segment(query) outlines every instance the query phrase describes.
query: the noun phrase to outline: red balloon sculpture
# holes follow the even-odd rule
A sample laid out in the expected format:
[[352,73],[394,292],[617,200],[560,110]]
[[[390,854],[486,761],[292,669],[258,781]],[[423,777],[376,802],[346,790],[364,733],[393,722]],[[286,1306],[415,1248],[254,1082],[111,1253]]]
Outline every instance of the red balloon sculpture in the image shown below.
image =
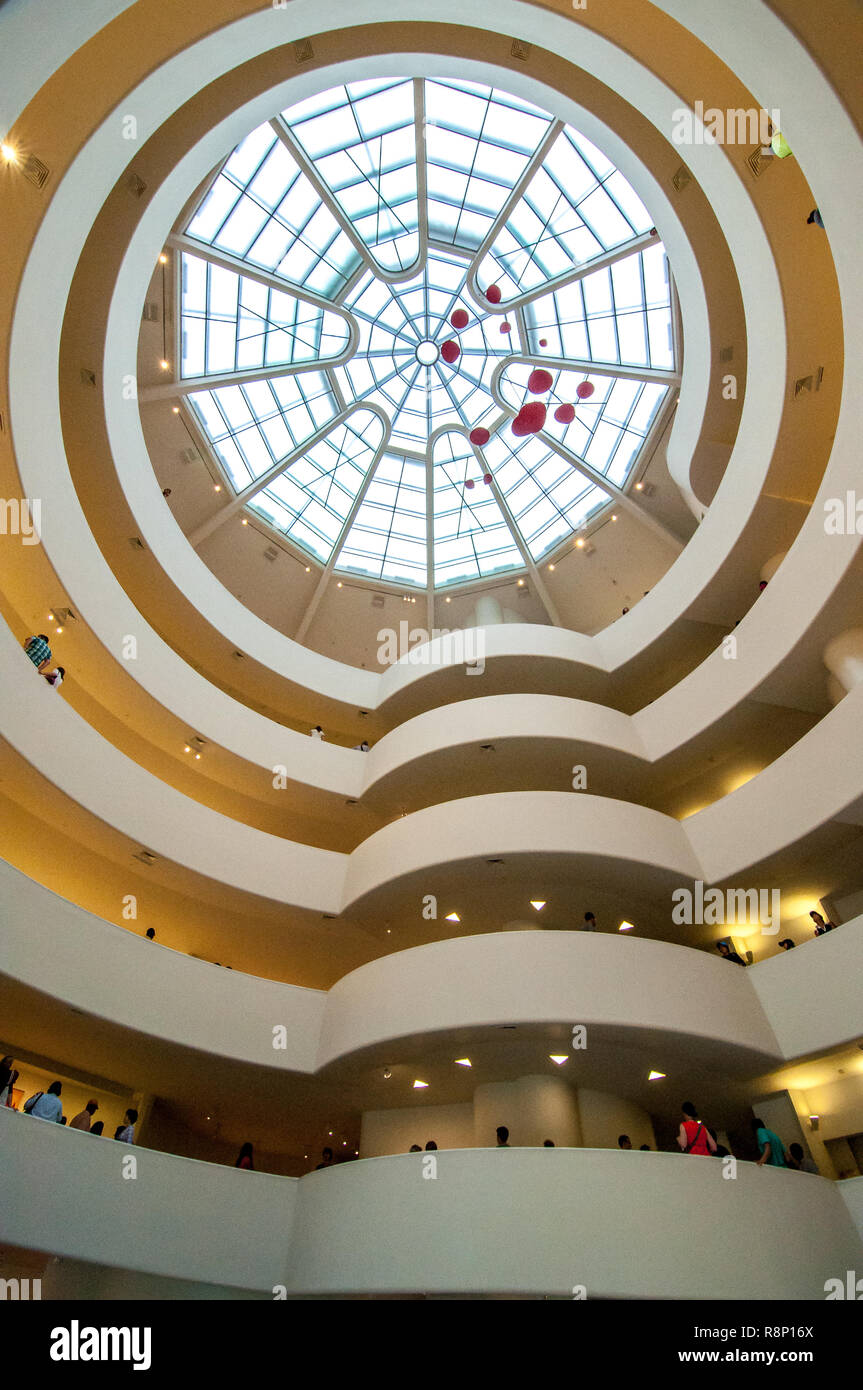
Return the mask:
[[512,433],[519,437],[537,433],[544,427],[547,413],[546,406],[540,401],[531,401],[523,405],[512,423]]
[[485,427],[478,427],[471,431],[469,438],[474,445],[483,446],[489,441],[490,433]]
[[453,364],[459,357],[461,353],[461,349],[459,345],[455,340],[449,339],[442,344],[441,351],[441,356],[446,363]]
[[490,284],[485,293],[488,302],[495,304],[501,303],[502,294],[499,286],[495,284]]
[[575,407],[571,404],[562,404],[555,410],[554,415],[555,420],[564,424],[568,424],[572,422],[575,417]]
[[469,316],[466,310],[459,308],[452,315],[450,320],[451,326],[457,330],[461,330],[468,326]]
[[492,481],[492,476],[489,472],[483,475],[483,484],[490,485]]
[[551,389],[553,382],[553,378],[551,373],[544,369],[536,369],[530,373],[528,381],[528,391],[537,395],[546,393]]
[[593,394],[595,389],[594,385],[587,381],[580,383],[576,389],[576,395],[581,400],[587,399]]
[[471,479],[467,479],[464,485],[466,489],[473,489],[475,486],[475,482]]
[[501,334],[509,335],[511,332],[511,326],[508,322],[504,322],[501,326],[500,330]]

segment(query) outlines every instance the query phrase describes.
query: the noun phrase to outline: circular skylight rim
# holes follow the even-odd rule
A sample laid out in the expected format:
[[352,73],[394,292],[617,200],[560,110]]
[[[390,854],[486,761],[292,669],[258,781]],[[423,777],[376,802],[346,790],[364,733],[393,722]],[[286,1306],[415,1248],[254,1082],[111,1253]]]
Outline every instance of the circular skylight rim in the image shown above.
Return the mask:
[[[665,254],[643,205],[622,175],[586,137],[537,106],[481,84],[456,79],[375,79],[329,89],[258,127],[228,156],[186,227],[173,238],[181,268],[180,388],[224,473],[230,499],[223,520],[249,507],[319,566],[358,578],[426,589],[532,569],[628,491],[648,441],[666,417],[680,384],[671,285]],[[547,364],[553,381],[545,430],[519,439],[511,431],[534,366]],[[628,224],[601,239],[587,209],[605,199]],[[523,232],[544,197],[558,200],[533,246]],[[562,194],[553,177],[563,169],[569,181],[581,177],[580,201]],[[421,342],[433,343],[439,359],[426,368],[415,357]],[[575,420],[559,426],[552,412],[562,403],[576,405]],[[445,341],[459,345],[458,360],[447,363],[439,354]],[[484,122],[469,130],[466,109],[485,110]],[[457,307],[469,315],[464,331],[448,322]],[[283,187],[262,172],[268,163],[281,166]],[[261,250],[267,236],[280,252],[271,265]],[[254,237],[245,246],[236,233],[244,218]],[[489,443],[474,446],[467,436],[488,429]],[[407,393],[387,395],[387,385],[408,380]],[[500,304],[485,298],[490,283],[501,286]],[[580,402],[575,389],[586,381],[592,399]],[[391,368],[383,387],[375,374],[383,362]],[[343,135],[353,120],[353,145]]]

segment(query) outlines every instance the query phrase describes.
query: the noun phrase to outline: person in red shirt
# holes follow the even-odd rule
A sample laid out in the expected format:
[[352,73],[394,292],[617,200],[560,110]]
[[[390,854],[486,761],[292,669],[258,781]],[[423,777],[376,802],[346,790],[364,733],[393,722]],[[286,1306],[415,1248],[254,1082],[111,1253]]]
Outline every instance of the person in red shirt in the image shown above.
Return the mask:
[[715,1154],[717,1146],[705,1124],[698,1119],[696,1110],[692,1102],[686,1101],[681,1108],[685,1117],[681,1124],[678,1139],[679,1146],[684,1153],[691,1153],[701,1155]]

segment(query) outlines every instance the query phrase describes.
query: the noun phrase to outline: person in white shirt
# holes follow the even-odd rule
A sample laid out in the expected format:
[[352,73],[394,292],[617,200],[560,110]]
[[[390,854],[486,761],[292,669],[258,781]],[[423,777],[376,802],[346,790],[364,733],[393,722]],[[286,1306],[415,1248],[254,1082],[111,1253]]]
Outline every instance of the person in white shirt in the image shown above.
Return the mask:
[[320,725],[311,728],[310,733],[311,737],[322,741],[325,737],[325,734]]
[[38,1118],[59,1123],[62,1123],[62,1103],[60,1099],[61,1084],[58,1080],[51,1084],[47,1093],[42,1093],[27,1113]]
[[354,751],[359,751],[368,752],[370,749],[370,745],[364,740],[361,744],[352,746]]
[[118,1141],[131,1144],[134,1144],[134,1126],[138,1119],[138,1113],[136,1109],[132,1108],[127,1111],[125,1116],[126,1124],[118,1129],[115,1137]]
[[65,676],[65,669],[59,666],[52,671],[44,674],[46,680],[56,691],[62,683]]

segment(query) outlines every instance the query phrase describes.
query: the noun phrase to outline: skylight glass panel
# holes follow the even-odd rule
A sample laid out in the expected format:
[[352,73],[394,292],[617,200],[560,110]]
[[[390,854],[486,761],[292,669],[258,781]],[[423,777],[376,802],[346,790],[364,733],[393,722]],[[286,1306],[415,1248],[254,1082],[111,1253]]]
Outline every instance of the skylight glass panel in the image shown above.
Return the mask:
[[622,175],[596,149],[569,127],[563,130],[529,180],[523,194],[502,226],[480,268],[480,282],[500,284],[503,302],[533,292],[651,228],[650,215]]
[[361,83],[335,89],[332,98],[340,98],[340,104],[322,112],[295,107],[283,113],[288,126],[356,232],[361,237],[378,264],[386,271],[401,271],[416,262],[419,250],[414,83],[409,80],[384,85]]
[[387,579],[425,586],[426,580],[426,470],[424,464],[387,452],[382,458],[337,560],[336,568],[341,571],[353,571],[381,579]]
[[187,227],[188,235],[233,257],[261,267],[296,285],[331,296],[343,288],[360,262],[359,254],[342,227],[325,206],[269,123],[253,132],[234,152],[217,177],[209,193]]
[[300,377],[288,377],[191,393],[188,399],[210,441],[221,455],[221,446],[230,438],[237,452],[227,451],[241,477],[237,453],[249,476],[240,488],[260,476],[306,440],[337,413],[337,405],[324,373],[310,372]]
[[515,105],[513,100],[492,89],[467,84],[426,81],[425,86],[426,119],[425,146],[427,173],[429,232],[433,238],[473,249],[482,241],[548,129],[551,119],[547,114]]
[[[528,304],[524,310],[528,333],[528,349],[531,353],[618,364],[673,370],[670,294],[664,250],[660,244],[592,273]],[[540,346],[540,339],[546,339],[546,348]]]
[[325,563],[329,558],[383,440],[383,423],[374,413],[360,409],[292,461],[284,472],[271,481],[250,505],[273,518],[273,524],[293,541]]
[[[433,461],[434,519],[434,577],[436,585],[445,585],[459,580],[482,577],[504,569],[508,570],[523,566],[523,560],[491,486],[483,481],[486,471],[463,436],[445,435],[436,442]],[[470,489],[466,485],[469,481],[475,484]]]
[[533,558],[538,559],[579,525],[594,510],[608,502],[608,496],[581,474],[547,442],[537,437],[530,437],[525,441],[516,439],[508,429],[502,429],[482,451]]
[[341,355],[348,346],[349,330],[346,321],[338,315],[218,265],[184,254],[182,258],[181,330],[182,334],[181,374],[184,378],[325,360]]

